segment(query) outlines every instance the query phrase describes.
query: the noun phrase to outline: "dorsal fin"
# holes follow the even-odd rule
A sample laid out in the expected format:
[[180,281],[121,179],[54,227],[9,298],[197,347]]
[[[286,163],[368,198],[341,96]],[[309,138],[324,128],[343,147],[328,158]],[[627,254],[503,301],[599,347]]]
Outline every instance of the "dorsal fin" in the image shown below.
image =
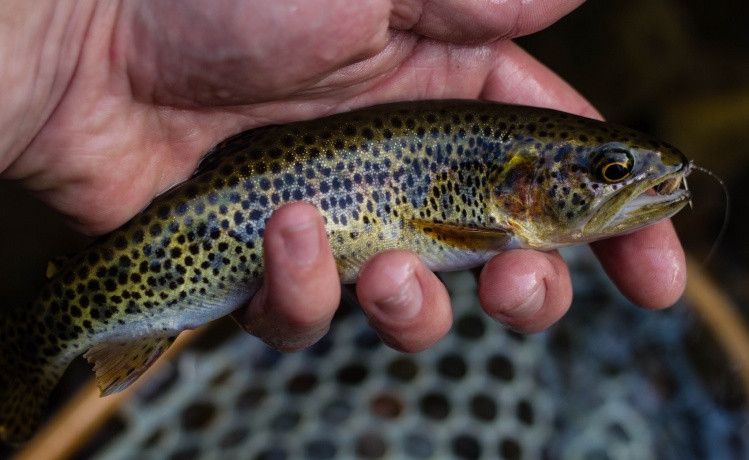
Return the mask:
[[46,280],[50,280],[66,265],[70,258],[70,256],[56,256],[49,260],[45,272],[45,276]]
[[406,219],[411,223],[425,233],[445,244],[461,249],[498,251],[504,248],[514,236],[509,232],[500,228],[472,226],[467,224],[446,222],[435,222],[420,220],[416,220]]
[[96,374],[97,385],[101,396],[106,396],[123,390],[134,382],[166,351],[176,338],[177,333],[169,332],[159,335],[136,339],[105,343],[89,350],[84,356],[89,362],[94,364],[94,370]]

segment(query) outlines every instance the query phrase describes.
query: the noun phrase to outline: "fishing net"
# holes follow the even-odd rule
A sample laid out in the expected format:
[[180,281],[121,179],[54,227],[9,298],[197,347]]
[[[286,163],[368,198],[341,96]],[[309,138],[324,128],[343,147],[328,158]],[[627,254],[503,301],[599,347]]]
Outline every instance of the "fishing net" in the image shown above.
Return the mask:
[[312,348],[296,354],[279,354],[244,333],[229,333],[225,324],[208,332],[203,340],[149,378],[78,456],[117,459],[380,459],[495,458],[506,459],[733,459],[749,458],[749,418],[729,396],[706,383],[694,354],[695,319],[685,305],[657,313],[636,309],[617,293],[586,249],[566,252],[572,268],[575,291],[574,310],[548,332],[531,335],[514,334],[489,319],[480,311],[474,278],[468,273],[447,274],[443,278],[451,294],[456,318],[452,332],[435,346],[420,354],[400,354],[383,345],[356,307],[343,307],[327,336]]

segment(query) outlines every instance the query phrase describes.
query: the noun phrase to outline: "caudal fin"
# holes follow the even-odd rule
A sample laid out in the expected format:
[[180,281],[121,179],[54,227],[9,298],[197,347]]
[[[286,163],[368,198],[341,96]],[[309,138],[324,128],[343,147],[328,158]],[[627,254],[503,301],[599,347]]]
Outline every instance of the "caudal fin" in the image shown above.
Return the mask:
[[50,394],[64,371],[64,366],[55,365],[45,354],[51,351],[34,339],[39,334],[38,330],[32,332],[33,324],[25,320],[28,310],[18,310],[8,313],[0,313],[0,439],[16,446],[28,440],[34,433],[39,423]]

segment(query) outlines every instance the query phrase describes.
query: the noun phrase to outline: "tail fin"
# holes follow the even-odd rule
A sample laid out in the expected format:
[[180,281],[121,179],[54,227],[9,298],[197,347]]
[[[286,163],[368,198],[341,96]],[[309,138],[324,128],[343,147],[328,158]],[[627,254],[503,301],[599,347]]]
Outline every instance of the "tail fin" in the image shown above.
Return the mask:
[[0,313],[0,439],[14,445],[19,445],[31,438],[39,423],[50,394],[66,368],[55,364],[44,354],[51,351],[49,342],[45,343],[39,340],[42,334],[28,318],[30,311],[26,309],[20,309],[7,313]]

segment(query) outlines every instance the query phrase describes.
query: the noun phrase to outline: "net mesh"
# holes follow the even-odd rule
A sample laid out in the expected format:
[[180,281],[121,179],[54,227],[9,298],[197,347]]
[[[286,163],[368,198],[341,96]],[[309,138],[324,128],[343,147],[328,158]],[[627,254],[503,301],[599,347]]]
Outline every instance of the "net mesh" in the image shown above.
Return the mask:
[[749,458],[749,416],[725,394],[717,395],[705,383],[690,347],[695,321],[685,304],[658,313],[637,310],[617,293],[586,249],[565,252],[573,273],[575,300],[571,313],[549,331],[531,335],[514,334],[485,316],[478,305],[475,280],[469,272],[444,275],[456,317],[452,331],[432,348],[417,354],[401,354],[384,346],[355,307],[343,307],[328,335],[312,348],[296,354],[278,354],[250,336],[221,329],[211,341],[182,353],[172,365],[164,367],[134,393],[85,454],[110,459],[199,459],[232,458],[274,460],[302,458],[317,459],[431,458],[572,459],[630,459]]

